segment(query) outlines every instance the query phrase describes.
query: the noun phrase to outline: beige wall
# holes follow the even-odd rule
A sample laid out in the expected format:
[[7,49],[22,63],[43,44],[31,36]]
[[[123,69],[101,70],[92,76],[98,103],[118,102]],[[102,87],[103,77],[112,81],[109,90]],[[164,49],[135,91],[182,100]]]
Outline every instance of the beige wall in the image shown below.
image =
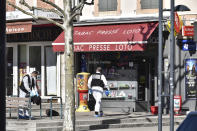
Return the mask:
[[92,5],[93,6],[85,5],[85,6],[83,10],[82,17],[81,15],[80,20],[83,20],[91,18],[91,19],[110,17],[116,16],[121,17],[127,17],[132,16],[136,14],[137,2],[137,0],[118,0],[119,4],[118,7],[118,11],[116,12],[105,12],[99,13],[98,10],[97,6],[98,4],[98,0],[95,0],[95,4],[94,6]]
[[[178,5],[185,5],[191,9],[192,10],[187,13],[197,13],[197,0],[175,0],[175,6]],[[166,0],[164,1],[165,5],[164,3],[165,7],[163,8],[168,8],[169,10],[170,6],[170,0]]]
[[[118,12],[112,12],[98,13],[98,10],[96,13],[96,11],[93,5],[91,6],[86,5],[83,10],[83,14],[80,18],[80,20],[84,20],[93,19],[91,20],[106,18],[113,18],[130,17],[134,17],[138,16],[138,15],[143,17],[144,16],[153,15],[157,14],[158,16],[158,9],[146,9],[142,10],[141,8],[140,1],[142,0],[119,0],[120,2],[120,11]],[[189,25],[191,24],[193,20],[197,19],[197,9],[196,4],[197,6],[197,0],[188,0],[190,1],[184,0],[175,0],[175,5],[180,5],[180,4],[188,6],[191,10],[192,11],[182,12],[178,12],[178,13],[182,18],[184,22],[185,25]],[[166,9],[170,9],[170,0],[163,0],[163,8]],[[170,15],[170,12],[164,12],[165,15]],[[99,4],[98,3],[98,0],[95,0],[95,5]]]

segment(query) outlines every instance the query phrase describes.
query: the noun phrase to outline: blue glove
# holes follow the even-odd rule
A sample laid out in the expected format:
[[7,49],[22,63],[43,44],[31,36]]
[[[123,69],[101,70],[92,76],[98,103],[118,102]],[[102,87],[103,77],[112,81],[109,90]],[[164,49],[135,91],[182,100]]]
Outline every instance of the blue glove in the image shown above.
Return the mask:
[[110,95],[110,91],[108,90],[106,90],[105,93],[106,96],[109,96]]
[[36,96],[39,96],[38,92],[36,92]]
[[88,92],[88,94],[92,94],[92,89],[89,89]]
[[30,95],[31,97],[35,95],[34,94],[31,90],[30,92]]

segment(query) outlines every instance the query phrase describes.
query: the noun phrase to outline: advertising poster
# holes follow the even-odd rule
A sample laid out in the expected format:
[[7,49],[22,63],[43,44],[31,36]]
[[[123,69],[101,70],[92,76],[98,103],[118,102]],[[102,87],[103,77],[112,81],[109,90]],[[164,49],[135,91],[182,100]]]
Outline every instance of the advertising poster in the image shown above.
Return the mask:
[[195,58],[191,59],[186,59],[185,62],[185,84],[186,94],[186,98],[195,98],[196,100],[197,96],[197,91],[196,93],[197,89],[196,90],[197,86],[197,59],[193,59]]

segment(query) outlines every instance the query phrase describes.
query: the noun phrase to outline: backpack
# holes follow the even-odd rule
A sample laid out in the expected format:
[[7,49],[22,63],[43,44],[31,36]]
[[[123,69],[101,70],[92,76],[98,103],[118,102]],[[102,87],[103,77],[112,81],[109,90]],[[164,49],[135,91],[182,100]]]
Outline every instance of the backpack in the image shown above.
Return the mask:
[[31,82],[30,77],[29,75],[25,75],[25,76],[23,76],[21,83],[21,85],[19,87],[21,90],[27,94],[29,94],[29,92],[25,89],[23,79],[25,79],[23,78],[27,76],[28,77],[28,81],[30,89],[32,90]]

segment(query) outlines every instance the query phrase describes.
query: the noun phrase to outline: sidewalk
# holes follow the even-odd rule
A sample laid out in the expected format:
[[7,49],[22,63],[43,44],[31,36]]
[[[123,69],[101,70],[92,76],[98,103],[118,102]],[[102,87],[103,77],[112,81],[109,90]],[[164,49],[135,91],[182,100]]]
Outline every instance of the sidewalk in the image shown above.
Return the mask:
[[[114,129],[103,129],[99,130],[100,131],[121,131],[119,130],[124,131],[158,131],[158,126],[154,126],[156,127],[142,127],[128,128]],[[162,129],[164,131],[169,131],[170,130],[170,126],[163,126]],[[175,126],[174,127],[174,131],[176,131],[176,130],[178,127],[178,125],[177,125]],[[98,131],[98,130],[91,130],[94,131]]]
[[88,119],[89,121],[94,120],[99,120],[97,119],[102,120],[113,119],[128,118],[135,118],[150,117],[157,117],[157,115],[152,115],[151,113],[145,112],[134,112],[129,114],[127,113],[119,112],[115,112],[105,111],[103,117],[94,117],[94,111],[90,111],[92,112],[76,112],[76,119],[77,121],[86,120]]
[[[91,130],[94,131],[98,130],[105,131],[119,131],[119,130],[123,131],[127,131],[132,128],[132,131],[138,131],[137,129],[149,131],[157,131],[158,117],[157,115],[153,115],[149,113],[145,112],[136,112],[129,114],[124,113],[120,112],[110,112],[108,111],[104,112],[104,116],[102,117],[94,117],[94,113],[93,111],[91,112],[76,112],[76,131],[87,131]],[[60,116],[56,116],[51,119],[49,118],[51,117],[43,116],[41,119],[39,116],[39,111],[37,116],[34,115],[36,119],[34,120],[17,120],[16,117],[11,119],[8,118],[6,121],[7,131],[18,131],[19,128],[22,131],[49,131],[53,130],[54,131],[59,131],[62,129],[63,125],[63,120],[65,119],[60,119]],[[178,125],[184,120],[186,116],[184,115],[182,116],[175,116],[175,125]],[[163,115],[163,120],[162,118],[163,126],[169,126],[169,115]],[[25,125],[22,128],[22,130],[21,129],[21,124]]]
[[[94,120],[99,120],[97,119],[101,120],[114,119],[118,119],[133,118],[145,118],[143,119],[148,118],[158,118],[158,116],[157,115],[153,115],[149,112],[135,112],[128,114],[129,113],[117,112],[105,111],[103,117],[94,117],[94,111],[90,111],[92,112],[76,112],[76,119],[77,121],[86,120],[88,119],[89,121]],[[185,119],[186,115],[182,115],[180,116],[174,116],[175,118],[184,117]],[[163,115],[164,118],[169,118],[169,115]]]
[[[134,112],[130,114],[123,113],[119,112],[111,112],[108,111],[104,112],[104,116],[102,117],[96,118],[98,117],[94,117],[94,112],[85,113],[81,112],[77,112],[76,115],[76,123],[78,123],[79,125],[79,127],[84,127],[84,125],[90,125],[87,127],[83,129],[86,129],[82,131],[90,130],[97,131],[95,130],[108,131],[119,131],[119,130],[123,131],[127,131],[132,129],[132,131],[139,131],[139,129],[143,131],[143,130],[150,131],[157,131],[158,125],[158,116],[156,115],[152,115],[151,113],[147,112]],[[170,116],[168,115],[163,115],[162,120],[163,124],[163,128],[169,130],[170,118]],[[181,122],[185,119],[186,115],[182,115],[180,116],[174,116],[175,130]],[[84,123],[81,125],[80,125],[80,121],[86,121],[86,123]]]

